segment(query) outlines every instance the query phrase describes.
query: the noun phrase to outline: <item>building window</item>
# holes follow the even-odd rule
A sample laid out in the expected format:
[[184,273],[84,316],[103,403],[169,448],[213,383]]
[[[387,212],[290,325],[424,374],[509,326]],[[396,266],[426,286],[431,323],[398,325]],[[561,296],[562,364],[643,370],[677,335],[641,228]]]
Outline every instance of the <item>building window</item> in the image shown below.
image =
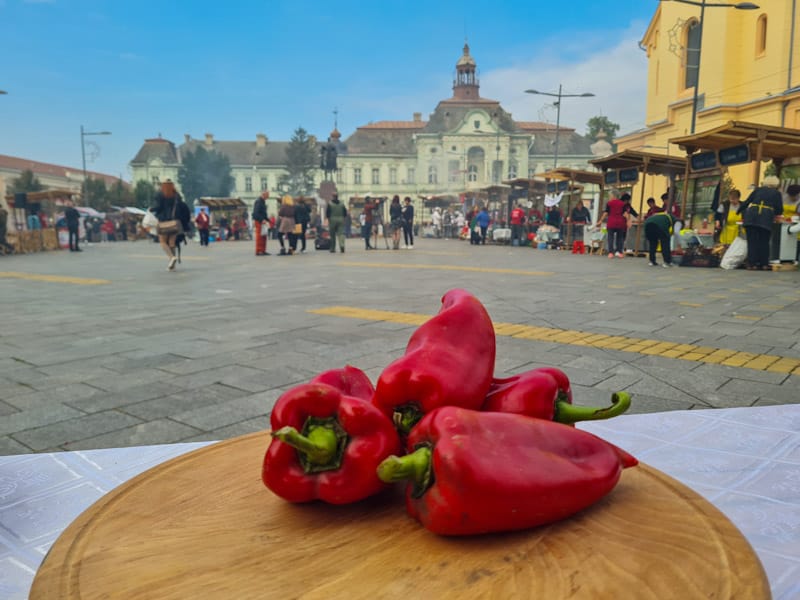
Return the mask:
[[416,183],[415,182],[415,168],[411,167],[409,167],[407,171],[407,183],[412,184]]
[[354,168],[354,184],[361,184],[362,182],[362,177],[361,168]]
[[468,166],[468,181],[471,182],[476,182],[478,178],[478,167],[473,164]]
[[372,184],[380,184],[380,172],[378,168],[373,168],[371,172],[372,178]]
[[161,184],[160,183],[159,176],[152,176],[152,184],[157,187]]
[[767,31],[767,14],[763,14],[758,17],[756,32],[756,56],[762,56],[766,53]]
[[337,169],[336,172],[336,183],[342,184],[341,183],[343,182],[342,177],[342,169]]
[[266,177],[261,177],[260,180],[260,187],[261,191],[267,191],[268,189],[268,178]]
[[508,173],[508,178],[511,179],[515,179],[517,176],[518,165],[517,165],[516,161],[511,161],[509,162]]
[[460,175],[460,160],[450,160],[448,164],[448,182],[458,182],[460,179],[459,175]]
[[393,185],[397,184],[397,169],[393,167],[389,169],[389,183]]
[[531,179],[534,177],[535,173],[535,168],[533,167],[529,167],[528,170],[528,178]]
[[438,178],[437,167],[432,165],[428,170],[428,184],[438,184]]
[[694,87],[697,84],[700,52],[700,25],[697,20],[693,20],[686,26],[685,42],[684,46],[685,50],[684,62],[685,66],[684,81],[684,86],[686,89]]
[[480,129],[480,122],[479,120],[475,120],[474,123],[474,128],[476,129]]
[[250,177],[245,177],[245,191],[248,192],[252,192],[252,178]]
[[494,160],[492,167],[492,177],[493,183],[498,183],[501,177],[503,168],[503,161],[499,160]]

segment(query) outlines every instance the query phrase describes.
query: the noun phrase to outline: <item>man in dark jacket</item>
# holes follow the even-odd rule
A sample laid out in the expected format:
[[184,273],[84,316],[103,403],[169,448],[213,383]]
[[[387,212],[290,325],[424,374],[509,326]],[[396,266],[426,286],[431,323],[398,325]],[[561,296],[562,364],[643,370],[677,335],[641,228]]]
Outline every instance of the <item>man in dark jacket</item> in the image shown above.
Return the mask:
[[253,223],[253,230],[255,241],[255,256],[265,256],[269,255],[266,248],[267,244],[267,236],[262,234],[262,224],[267,221],[267,214],[266,201],[269,197],[269,192],[264,190],[254,204],[252,215]]
[[68,201],[68,205],[65,211],[65,219],[67,224],[69,239],[69,245],[70,251],[81,252],[79,245],[79,226],[80,214],[74,207],[72,201]]
[[762,186],[754,190],[740,208],[740,212],[743,216],[743,225],[745,229],[748,246],[748,270],[769,270],[769,257],[770,239],[775,218],[783,214],[782,194],[778,191],[779,179],[774,176],[766,176]]
[[649,266],[656,266],[656,250],[659,243],[661,244],[661,250],[663,258],[663,267],[667,267],[672,266],[672,261],[670,245],[671,235],[671,230],[676,220],[672,214],[664,212],[656,212],[646,219],[644,223],[644,230],[645,236],[649,244]]
[[306,203],[306,200],[302,198],[297,198],[295,206],[295,223],[301,225],[300,239],[301,243],[301,253],[305,253],[306,247],[306,234],[309,222],[310,222],[310,210]]
[[339,201],[338,194],[334,193],[331,202],[327,204],[326,213],[326,217],[328,224],[331,245],[329,250],[331,253],[335,252],[337,240],[340,248],[340,252],[345,253],[345,244],[344,225],[347,214],[347,208]]

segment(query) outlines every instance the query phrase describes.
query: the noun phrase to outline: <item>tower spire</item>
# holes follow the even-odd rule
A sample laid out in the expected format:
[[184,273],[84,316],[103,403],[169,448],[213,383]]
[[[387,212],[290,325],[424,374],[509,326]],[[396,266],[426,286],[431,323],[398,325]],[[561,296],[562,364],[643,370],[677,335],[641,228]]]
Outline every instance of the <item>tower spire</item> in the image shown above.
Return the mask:
[[479,98],[479,82],[476,73],[477,68],[475,60],[471,55],[466,36],[463,48],[463,53],[457,62],[456,67],[456,74],[453,84],[454,98],[462,100],[474,100]]

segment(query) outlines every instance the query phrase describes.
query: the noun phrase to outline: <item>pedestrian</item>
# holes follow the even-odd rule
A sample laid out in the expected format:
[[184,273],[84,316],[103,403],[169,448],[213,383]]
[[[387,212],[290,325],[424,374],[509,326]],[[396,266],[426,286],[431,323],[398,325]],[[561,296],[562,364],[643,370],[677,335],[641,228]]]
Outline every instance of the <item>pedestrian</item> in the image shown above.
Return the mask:
[[[797,223],[800,219],[800,184],[793,184],[786,187],[787,201],[784,207],[783,215],[785,220],[790,222]],[[797,235],[797,244],[795,264],[800,263],[800,232]]]
[[402,212],[403,221],[404,249],[413,249],[414,245],[414,235],[413,231],[414,217],[414,207],[409,196],[404,197],[404,206]]
[[306,234],[310,220],[310,211],[304,198],[298,198],[295,207],[295,217],[296,225],[300,225],[298,234],[300,238],[301,246],[300,252],[305,254],[306,248]]
[[347,209],[339,199],[338,194],[334,193],[330,203],[326,206],[326,217],[328,224],[330,239],[330,245],[329,252],[334,253],[338,242],[341,254],[345,252],[345,224],[348,219]]
[[674,215],[664,212],[657,212],[644,220],[644,233],[649,245],[649,266],[657,266],[656,257],[656,251],[659,244],[661,245],[661,249],[663,260],[662,267],[667,267],[672,266],[672,261],[670,243],[672,228],[675,222]]
[[170,179],[166,179],[161,185],[161,189],[156,195],[154,204],[151,208],[159,222],[157,229],[159,242],[169,260],[167,270],[174,271],[177,262],[176,248],[180,238],[185,239],[185,233],[191,232],[191,216],[188,208],[175,188],[174,184]]
[[[295,209],[293,197],[289,195],[283,196],[279,214],[280,221],[279,228],[279,241],[281,245],[281,255],[292,255],[295,253],[297,244],[297,237],[295,233]],[[284,243],[284,235],[288,236],[289,247],[287,252]]]
[[740,212],[743,216],[743,223],[747,238],[748,270],[770,270],[769,262],[770,240],[773,224],[777,216],[781,216],[783,212],[782,194],[778,191],[779,179],[775,176],[766,176],[763,181],[763,185],[754,190],[740,208]]
[[715,228],[719,233],[719,243],[726,245],[730,245],[739,235],[740,227],[738,222],[740,219],[739,213],[741,206],[740,198],[741,194],[739,190],[734,189],[729,191],[728,196],[728,200],[721,203],[715,212]]
[[452,209],[448,208],[442,215],[442,220],[443,236],[446,240],[452,238],[453,216]]
[[603,215],[598,222],[598,227],[607,221],[607,238],[608,258],[624,258],[623,252],[628,222],[628,215],[633,212],[630,202],[630,194],[625,193],[619,198],[616,197],[617,193],[614,191],[611,198],[606,205]]
[[79,228],[80,214],[74,207],[74,203],[69,199],[65,213],[65,218],[68,230],[69,247],[71,252],[79,252],[83,251],[79,247]]
[[200,241],[200,246],[208,246],[209,242],[209,233],[210,219],[206,211],[205,207],[201,207],[195,220],[195,223],[199,233]]
[[490,217],[487,210],[486,206],[482,206],[480,212],[477,214],[476,219],[477,224],[480,228],[480,243],[485,246],[486,240],[488,227],[490,223]]
[[522,242],[523,229],[525,218],[525,213],[518,203],[516,203],[510,214],[511,236],[511,241],[512,245],[519,246]]
[[665,211],[664,207],[658,207],[655,200],[653,197],[649,197],[646,202],[648,206],[648,209],[645,215],[645,220],[657,213]]
[[442,219],[441,210],[439,207],[435,207],[432,216],[432,223],[433,233],[435,238],[440,238],[441,236]]
[[399,249],[400,245],[400,233],[403,228],[403,218],[402,214],[403,210],[400,203],[399,195],[395,195],[392,199],[389,210],[390,216],[390,224],[393,244],[392,247],[395,250]]
[[591,225],[591,214],[588,208],[584,205],[582,200],[578,198],[576,205],[572,210],[570,218],[572,229],[572,236],[573,240],[580,241],[582,242],[584,238],[584,227],[587,225]]
[[267,247],[267,232],[262,232],[262,228],[267,219],[267,214],[266,201],[269,197],[269,192],[264,190],[256,200],[254,204],[252,215],[255,243],[255,256],[268,256]]
[[369,250],[374,249],[370,242],[372,232],[373,218],[374,204],[370,196],[366,196],[360,219],[362,236],[364,238],[365,246],[365,250]]

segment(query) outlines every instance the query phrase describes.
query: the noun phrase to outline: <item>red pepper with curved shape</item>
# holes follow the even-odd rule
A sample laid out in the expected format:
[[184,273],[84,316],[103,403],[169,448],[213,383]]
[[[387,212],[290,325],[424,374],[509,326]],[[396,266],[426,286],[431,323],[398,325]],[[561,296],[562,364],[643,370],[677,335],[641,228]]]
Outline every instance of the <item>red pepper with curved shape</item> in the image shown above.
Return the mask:
[[265,455],[262,471],[262,482],[277,495],[291,502],[306,502],[318,499],[331,504],[348,504],[365,498],[385,489],[385,484],[376,476],[376,467],[387,456],[400,451],[400,441],[391,421],[372,404],[361,399],[343,394],[341,390],[323,383],[310,383],[297,386],[286,392],[278,399],[271,414],[272,440]]
[[362,399],[370,402],[374,394],[375,389],[369,378],[362,370],[347,364],[344,368],[332,369],[319,374],[310,380],[310,383],[324,383],[332,386],[340,390],[346,395]]
[[563,519],[593,504],[614,489],[623,469],[638,464],[638,460],[626,452],[587,432],[550,421],[515,414],[478,412],[455,407],[444,407],[428,414],[413,429],[407,440],[408,455],[388,457],[378,468],[379,477],[386,482],[410,480],[406,494],[407,512],[432,532],[443,535],[467,535],[525,529]]
[[423,415],[441,406],[453,405],[476,410],[480,409],[491,382],[495,359],[495,335],[492,322],[485,308],[475,296],[462,289],[453,289],[444,295],[439,313],[420,326],[411,337],[404,355],[387,366],[378,378],[373,403],[391,418],[402,435],[406,435]]
[[624,413],[630,406],[630,397],[625,391],[612,394],[612,405],[602,408],[575,406],[571,403],[572,397],[569,380],[564,372],[552,367],[534,369],[505,379],[493,379],[482,408],[483,411],[521,414],[566,424],[573,424],[580,421],[607,419]]

